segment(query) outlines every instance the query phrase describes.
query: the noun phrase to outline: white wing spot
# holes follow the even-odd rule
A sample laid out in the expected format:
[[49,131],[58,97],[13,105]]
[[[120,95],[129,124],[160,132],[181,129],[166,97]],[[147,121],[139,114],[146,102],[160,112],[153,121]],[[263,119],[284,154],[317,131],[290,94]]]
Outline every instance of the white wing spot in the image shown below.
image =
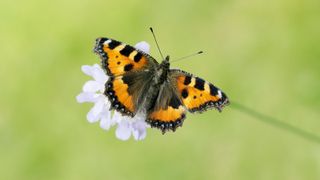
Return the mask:
[[107,45],[112,41],[109,39],[102,44]]
[[218,95],[216,95],[220,98],[222,98],[222,94],[220,90],[218,90]]

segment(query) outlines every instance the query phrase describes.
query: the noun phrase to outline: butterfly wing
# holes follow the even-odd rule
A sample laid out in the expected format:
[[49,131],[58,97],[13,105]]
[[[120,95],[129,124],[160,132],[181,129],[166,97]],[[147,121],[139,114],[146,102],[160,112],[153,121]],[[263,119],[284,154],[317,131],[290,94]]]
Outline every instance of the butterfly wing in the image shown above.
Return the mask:
[[105,94],[108,98],[111,103],[111,107],[116,110],[120,112],[124,115],[127,115],[133,117],[139,109],[139,106],[143,100],[144,95],[147,93],[149,88],[152,81],[152,75],[150,71],[133,71],[120,76],[110,77],[107,83],[106,82]]
[[222,111],[223,107],[229,104],[229,101],[225,93],[218,88],[212,84],[200,78],[186,72],[179,70],[170,70],[170,76],[177,81],[174,82],[176,86],[183,104],[190,112],[202,112],[208,109],[213,108],[217,109],[218,111]]
[[151,74],[158,65],[154,58],[147,54],[131,46],[112,39],[106,38],[98,38],[94,48],[94,52],[98,54],[101,59],[102,67],[110,77],[108,81],[105,86],[105,94],[108,98],[112,104],[111,108],[116,110],[120,112],[124,115],[132,116],[133,117],[137,111],[138,107],[138,99],[146,90],[146,88],[151,80],[152,74]]
[[186,111],[178,94],[177,95],[177,90],[175,86],[173,86],[171,79],[169,79],[163,83],[160,87],[158,95],[153,103],[153,105],[148,111],[147,119],[146,122],[150,124],[152,128],[153,127],[160,129],[164,133],[169,130],[175,131],[177,127],[182,126],[183,121],[185,118]]
[[155,67],[158,63],[149,55],[131,46],[115,40],[108,38],[97,38],[96,43],[94,48],[94,52],[100,56],[103,69],[107,72],[107,75],[112,76],[118,76],[133,71],[140,71],[144,69]]

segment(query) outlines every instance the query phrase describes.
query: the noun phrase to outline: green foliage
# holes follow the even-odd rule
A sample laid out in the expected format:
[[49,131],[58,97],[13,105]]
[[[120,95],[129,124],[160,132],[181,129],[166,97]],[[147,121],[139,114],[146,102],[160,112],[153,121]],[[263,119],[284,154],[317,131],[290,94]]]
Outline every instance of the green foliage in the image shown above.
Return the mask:
[[149,129],[146,140],[138,142],[132,140],[125,142],[116,139],[113,130],[106,133],[96,124],[89,124],[86,120],[86,114],[93,104],[78,104],[75,99],[87,77],[80,70],[81,65],[99,63],[98,57],[92,53],[93,44],[96,37],[104,36],[114,38],[134,45],[137,41],[146,40],[151,44],[151,53],[155,58],[160,58],[148,27],[153,26],[164,53],[170,55],[172,59],[200,50],[206,53],[191,59],[172,64],[218,85],[229,95],[231,102],[236,101],[313,133],[319,133],[320,81],[320,10],[320,0],[290,0],[252,1],[244,0],[212,1],[206,0],[168,1],[141,1],[135,0],[121,1],[79,1],[1,0],[0,5],[0,63],[0,179],[173,179],[320,179],[320,145],[265,124],[235,110],[227,107],[222,113],[211,111],[198,115],[188,114],[183,128],[178,129],[176,133],[161,134],[159,130]]

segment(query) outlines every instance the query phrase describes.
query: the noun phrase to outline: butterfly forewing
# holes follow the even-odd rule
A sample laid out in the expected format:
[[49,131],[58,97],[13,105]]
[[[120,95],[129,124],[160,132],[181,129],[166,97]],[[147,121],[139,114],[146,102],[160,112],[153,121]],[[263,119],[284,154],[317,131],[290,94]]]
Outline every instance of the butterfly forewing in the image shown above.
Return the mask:
[[102,67],[110,77],[108,81],[105,86],[105,94],[108,98],[112,105],[112,109],[114,109],[123,114],[123,115],[134,116],[139,108],[138,106],[139,96],[141,99],[141,94],[143,94],[152,76],[150,73],[154,71],[158,64],[152,57],[145,53],[131,46],[115,40],[108,38],[97,38],[95,46],[94,51],[100,56],[101,60]]
[[131,46],[115,40],[107,38],[97,38],[96,43],[94,50],[100,57],[101,59],[102,66],[106,71],[109,76],[115,76],[122,75],[129,72],[134,71],[150,68],[150,66],[154,66],[157,62],[151,57],[145,53]]

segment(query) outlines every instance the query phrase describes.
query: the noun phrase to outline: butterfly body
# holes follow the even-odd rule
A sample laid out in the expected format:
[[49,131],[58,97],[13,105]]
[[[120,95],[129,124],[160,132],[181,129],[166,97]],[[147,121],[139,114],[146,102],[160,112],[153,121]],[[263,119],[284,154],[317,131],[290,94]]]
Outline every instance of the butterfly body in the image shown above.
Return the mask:
[[219,89],[215,86],[208,82],[184,71],[170,68],[169,56],[166,57],[160,64],[152,57],[146,53],[118,41],[107,38],[97,38],[94,50],[101,58],[101,63],[103,68],[110,77],[106,85],[104,94],[107,96],[112,105],[111,108],[127,116],[133,117],[139,114],[145,115],[146,122],[152,126],[160,129],[163,133],[169,130],[175,131],[177,127],[181,126],[186,116],[186,112],[201,112],[211,108],[215,108],[220,111],[223,107],[229,103],[227,96]]

